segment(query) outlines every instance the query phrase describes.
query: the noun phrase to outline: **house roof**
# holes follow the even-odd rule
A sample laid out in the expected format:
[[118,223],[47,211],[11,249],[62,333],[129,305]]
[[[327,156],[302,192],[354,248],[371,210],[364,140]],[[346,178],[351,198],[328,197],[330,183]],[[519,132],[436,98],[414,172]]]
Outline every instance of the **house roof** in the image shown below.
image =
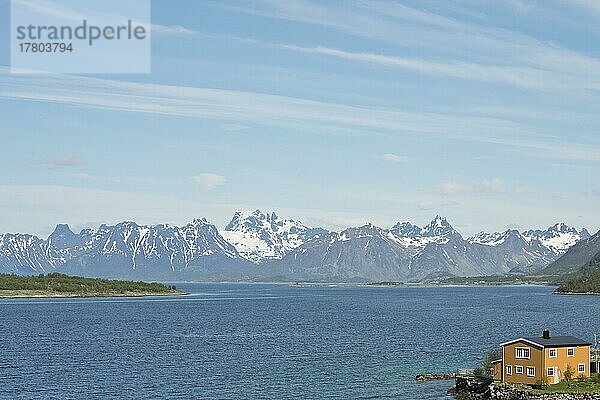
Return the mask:
[[556,347],[579,346],[587,346],[591,345],[591,343],[581,339],[575,337],[569,336],[554,336],[547,339],[543,337],[539,337],[521,338],[509,341],[501,344],[501,346],[512,344],[516,342],[523,341],[538,347]]
[[529,341],[536,343],[544,347],[553,347],[576,346],[586,346],[591,345],[591,343],[581,339],[571,336],[555,336],[547,339],[540,337],[536,337],[528,338]]

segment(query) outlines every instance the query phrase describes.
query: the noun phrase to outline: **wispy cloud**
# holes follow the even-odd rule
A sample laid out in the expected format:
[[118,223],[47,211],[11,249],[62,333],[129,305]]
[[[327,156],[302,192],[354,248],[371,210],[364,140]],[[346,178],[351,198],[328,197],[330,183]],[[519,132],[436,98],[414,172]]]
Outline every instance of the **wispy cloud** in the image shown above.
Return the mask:
[[573,6],[578,7],[586,11],[590,11],[597,14],[599,17],[600,15],[600,3],[596,0],[567,0],[565,1]]
[[442,62],[418,58],[403,57],[361,52],[353,52],[321,46],[313,47],[306,47],[290,45],[279,45],[280,48],[301,52],[335,57],[349,60],[405,69],[423,73],[449,76],[462,79],[488,82],[503,83],[519,87],[540,89],[549,88],[572,89],[576,88],[585,89],[590,88],[589,78],[581,77],[577,80],[573,77],[569,79],[563,74],[554,73],[544,69],[521,66],[512,66],[476,63],[450,59]]
[[34,157],[36,163],[45,168],[50,169],[65,168],[76,167],[84,165],[88,162],[76,154],[72,154],[68,155],[50,159],[49,158],[43,159],[35,159]]
[[69,173],[65,176],[75,179],[82,180],[88,180],[93,179],[92,175],[91,175],[88,173]]
[[189,178],[194,185],[204,190],[211,190],[223,185],[226,183],[226,178],[217,174],[204,172]]
[[308,127],[317,132],[364,134],[365,130],[392,135],[426,135],[441,138],[496,144],[514,148],[536,157],[583,160],[600,160],[600,145],[596,143],[579,143],[572,141],[565,143],[558,138],[536,131],[535,127],[511,121],[506,119],[448,113],[407,112],[385,108],[361,107],[252,92],[107,80],[67,75],[10,75],[7,68],[0,67],[0,98],[40,101],[69,104],[77,106],[170,116],[190,117],[228,121],[238,124],[242,121],[249,124],[267,124],[288,129],[304,129]]
[[[328,3],[299,0],[259,0],[249,6],[233,6],[225,4],[220,6],[239,12],[322,26],[347,34],[394,44],[410,49],[418,49],[420,53],[435,52],[437,59],[420,59],[403,56],[353,52],[322,46],[311,47],[289,46],[290,50],[302,51],[360,61],[387,65],[487,82],[499,82],[532,89],[578,90],[583,91],[600,89],[600,60],[592,55],[561,47],[553,43],[544,42],[522,33],[485,24],[461,21],[454,18],[414,8],[395,2],[372,1],[367,4],[362,2],[350,3],[342,14],[336,6]],[[510,5],[517,12],[527,12],[527,4],[514,0]],[[592,0],[569,0],[580,5],[594,9],[598,7]]]
[[223,131],[228,132],[236,132],[245,130],[251,128],[247,125],[230,123],[232,124],[223,124],[220,126]]
[[196,35],[200,33],[195,30],[190,29],[180,25],[164,25],[153,23],[151,27],[153,33],[172,35]]
[[410,158],[408,157],[395,154],[391,153],[386,153],[379,157],[383,160],[393,162],[406,162],[410,160]]

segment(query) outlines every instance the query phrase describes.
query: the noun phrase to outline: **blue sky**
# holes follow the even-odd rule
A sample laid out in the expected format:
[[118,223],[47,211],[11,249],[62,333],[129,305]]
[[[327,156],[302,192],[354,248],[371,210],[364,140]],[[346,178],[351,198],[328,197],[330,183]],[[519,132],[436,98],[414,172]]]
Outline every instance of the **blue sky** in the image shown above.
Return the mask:
[[152,2],[152,73],[139,75],[10,75],[8,1],[0,2],[0,107],[0,170],[0,231],[49,234],[56,223],[68,222],[74,229],[128,219],[141,223],[183,223],[202,216],[222,227],[237,209],[274,210],[283,216],[334,229],[371,222],[384,226],[406,220],[425,225],[436,214],[443,214],[465,235],[511,227],[542,228],[559,221],[596,231],[600,228],[600,177],[600,3],[594,0],[504,1],[309,1],[301,0]]

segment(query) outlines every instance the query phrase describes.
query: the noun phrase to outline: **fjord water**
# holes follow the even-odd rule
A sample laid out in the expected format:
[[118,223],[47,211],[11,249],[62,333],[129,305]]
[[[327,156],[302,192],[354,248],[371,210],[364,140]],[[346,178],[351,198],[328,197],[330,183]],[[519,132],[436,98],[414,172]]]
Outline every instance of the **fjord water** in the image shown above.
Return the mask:
[[510,338],[539,334],[545,327],[557,334],[572,334],[587,339],[600,332],[600,297],[553,295],[552,288],[533,286],[507,287],[301,287],[271,284],[177,284],[191,295],[163,298],[17,299],[0,300],[0,399],[13,399],[291,399],[443,399],[451,382],[414,383],[414,375],[420,372],[444,372],[472,366],[492,346]]

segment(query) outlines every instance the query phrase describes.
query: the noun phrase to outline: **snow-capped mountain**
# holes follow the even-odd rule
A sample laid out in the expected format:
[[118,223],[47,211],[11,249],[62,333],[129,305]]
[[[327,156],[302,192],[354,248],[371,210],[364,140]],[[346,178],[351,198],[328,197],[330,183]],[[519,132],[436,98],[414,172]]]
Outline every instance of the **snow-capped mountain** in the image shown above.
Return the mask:
[[217,228],[204,219],[197,219],[182,227],[163,225],[142,226],[132,222],[124,222],[110,226],[104,224],[94,229],[84,229],[78,234],[73,233],[67,225],[59,224],[46,241],[30,235],[0,235],[0,246],[3,250],[3,256],[0,260],[0,271],[12,272],[25,274],[57,271],[82,275],[101,276],[128,276],[157,277],[168,276],[170,272],[180,272],[187,269],[215,265],[228,265],[243,260],[235,248],[220,235]]
[[563,260],[580,260],[579,253],[586,255],[596,248],[597,234],[591,238],[588,231],[557,224],[545,230],[508,231],[493,233],[480,233],[465,240],[444,217],[438,216],[423,227],[407,222],[397,223],[388,230],[371,224],[345,229],[339,232],[329,232],[321,228],[310,228],[297,221],[279,218],[275,213],[266,214],[257,210],[250,212],[237,212],[222,233],[205,219],[197,219],[183,226],[163,225],[141,225],[127,221],[112,225],[105,225],[75,233],[66,225],[60,224],[47,239],[25,234],[0,234],[0,273],[36,274],[56,271],[76,275],[146,279],[261,280],[380,281],[427,281],[446,277],[490,275],[505,273],[530,273],[539,271],[567,252]]
[[460,235],[450,224],[447,219],[438,215],[430,223],[424,227],[420,227],[407,222],[397,223],[388,231],[394,236],[396,241],[406,248],[414,248],[415,251],[424,249],[427,244],[434,243],[443,244],[449,242],[452,237],[456,236],[462,239]]
[[563,223],[558,223],[545,230],[530,230],[523,232],[523,235],[530,240],[538,240],[546,247],[554,251],[558,254],[562,254],[579,241],[590,238],[590,233],[584,228],[578,231],[575,227],[570,227]]
[[513,237],[517,237],[523,241],[533,246],[542,246],[549,251],[557,255],[562,255],[565,251],[576,243],[590,237],[589,232],[584,228],[578,231],[575,227],[570,227],[563,223],[558,223],[544,230],[528,230],[523,232],[519,232],[515,230],[509,230],[502,232],[489,233],[481,232],[467,239],[471,243],[475,243],[493,247],[501,245],[507,240]]
[[321,228],[309,228],[300,222],[289,219],[283,219],[277,216],[274,212],[265,214],[258,209],[250,212],[235,212],[233,218],[220,234],[233,245],[241,255],[252,262],[259,263],[267,260],[280,259],[289,251],[310,240],[327,234],[327,231]]
[[0,236],[0,272],[6,273],[23,274],[45,273],[54,272],[54,264],[45,256],[45,241],[35,236],[27,234],[15,234],[7,233]]
[[324,280],[337,281],[365,281],[406,280],[409,276],[409,266],[411,258],[414,252],[398,241],[397,237],[389,231],[370,224],[359,227],[346,229],[340,232],[331,232],[327,235],[318,237],[303,244],[290,252],[279,262],[270,264],[275,274],[296,279],[320,281]]
[[[333,232],[325,237],[310,241],[296,248],[283,258],[278,274],[304,279],[322,279],[325,275],[335,280],[391,280],[414,281],[432,280],[452,276],[469,276],[501,274],[510,272],[529,273],[538,271],[562,254],[554,247],[545,245],[541,238],[528,236],[515,230],[489,234],[481,233],[465,241],[444,217],[437,216],[423,228],[408,222],[398,223],[388,230],[370,224],[357,228],[349,228],[339,233]],[[555,238],[554,231],[572,233],[574,228],[563,227],[557,224],[539,236]],[[583,236],[588,231],[581,231]]]
[[430,237],[450,237],[456,235],[460,235],[449,223],[446,218],[437,215],[430,223],[423,228],[421,232],[421,236]]
[[532,273],[537,272],[550,263],[562,256],[568,248],[580,241],[590,237],[589,232],[585,229],[578,230],[563,223],[558,223],[544,230],[529,230],[522,232],[515,230],[509,230],[502,232],[489,233],[481,232],[466,240],[472,244],[486,246],[494,249],[497,254],[502,255],[505,260],[512,259],[517,264],[509,271],[514,272]]
[[600,266],[600,231],[595,234],[578,242],[567,250],[565,254],[551,264],[542,271],[543,273],[554,274],[574,273],[583,266],[591,266],[595,267]]
[[409,222],[399,222],[393,226],[390,230],[395,235],[402,237],[412,237],[421,236],[422,228]]
[[486,275],[507,272],[511,269],[494,261],[490,255],[465,241],[444,217],[437,217],[423,228],[409,223],[398,223],[388,230],[370,224],[357,228],[350,228],[338,233],[332,232],[328,236],[307,242],[291,252],[283,258],[278,274],[307,279],[321,279],[325,276],[330,276],[335,280],[348,280],[352,281],[381,280],[420,281],[452,276]]

